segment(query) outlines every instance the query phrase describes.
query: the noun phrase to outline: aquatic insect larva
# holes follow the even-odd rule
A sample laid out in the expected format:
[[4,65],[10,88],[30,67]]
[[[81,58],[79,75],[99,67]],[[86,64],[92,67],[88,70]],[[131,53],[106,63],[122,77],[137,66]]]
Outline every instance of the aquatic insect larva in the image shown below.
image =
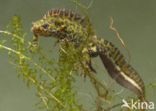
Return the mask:
[[[138,95],[138,97],[142,100],[144,100],[145,92],[144,83],[140,76],[139,75],[132,66],[128,64],[124,57],[116,47],[110,42],[106,40],[97,38],[95,33],[92,30],[92,26],[91,28],[90,23],[86,17],[83,17],[76,13],[68,10],[62,9],[53,9],[55,10],[48,11],[41,20],[34,22],[32,28],[32,33],[33,31],[35,37],[34,41],[37,41],[39,36],[49,37],[53,36],[59,40],[63,40],[65,39],[69,41],[67,42],[73,42],[77,47],[81,44],[87,44],[83,51],[81,52],[86,52],[92,57],[100,56],[101,59],[109,75],[118,83],[122,86],[129,89]],[[89,63],[89,67],[95,72],[91,65]],[[88,31],[88,25],[89,27],[91,31]],[[85,41],[88,40],[88,42]]]

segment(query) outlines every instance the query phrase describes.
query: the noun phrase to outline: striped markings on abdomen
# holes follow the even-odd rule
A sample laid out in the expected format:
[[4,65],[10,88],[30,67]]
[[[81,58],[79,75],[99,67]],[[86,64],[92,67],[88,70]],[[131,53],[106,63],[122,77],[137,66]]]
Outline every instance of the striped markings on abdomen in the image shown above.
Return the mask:
[[[120,52],[112,43],[105,40],[104,40],[103,44],[105,45],[101,45],[101,50],[103,51],[99,52],[104,54],[100,54],[104,56],[99,56],[102,58],[102,61],[105,54],[105,59],[106,60],[102,62],[104,63],[107,62],[111,62],[109,63],[113,65],[111,65],[105,68],[107,69],[109,73],[116,73],[116,75],[114,74],[110,74],[112,77],[114,79],[121,85],[131,90],[137,94],[139,96],[144,96],[145,91],[144,90],[144,83],[140,76],[139,75],[132,66],[128,64],[124,57]],[[114,67],[114,72],[109,70],[113,69]],[[121,79],[122,78],[124,79]]]

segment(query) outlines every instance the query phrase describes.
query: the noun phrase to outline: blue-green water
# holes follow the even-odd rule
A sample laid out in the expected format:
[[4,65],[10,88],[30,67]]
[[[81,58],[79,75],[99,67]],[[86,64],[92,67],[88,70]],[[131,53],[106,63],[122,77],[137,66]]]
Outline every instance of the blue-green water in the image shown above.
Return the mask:
[[[122,48],[119,42],[115,37],[115,34],[109,30],[109,17],[113,16],[116,26],[130,51],[131,55],[131,63],[133,67],[137,70],[145,82],[146,86],[152,82],[156,82],[156,74],[155,76],[156,68],[156,10],[156,6],[155,8],[156,1],[154,0],[147,1],[147,0],[102,0],[95,0],[88,12],[97,35],[111,41],[115,44],[122,49]],[[34,90],[28,89],[25,85],[22,80],[18,79],[14,66],[9,64],[7,54],[1,53],[0,51],[0,111],[32,111],[39,110],[33,105],[37,102],[37,98],[34,94]],[[76,5],[68,0],[48,0],[44,1],[34,0],[33,1],[27,0],[24,1],[20,0],[0,0],[0,30],[4,29],[4,28],[8,23],[10,19],[13,15],[17,15],[21,16],[23,22],[23,26],[26,31],[31,40],[32,34],[30,30],[32,22],[42,17],[44,13],[50,9],[55,8],[61,8],[74,9],[79,10],[79,8],[76,9]],[[84,93],[83,95],[82,92],[85,93],[93,92],[90,85],[86,82],[86,84],[80,84],[81,79],[78,79],[76,83],[76,87],[84,87],[80,91],[80,98],[86,97],[83,101],[85,105],[91,108],[89,96],[88,99]],[[113,81],[108,76],[102,64],[97,58],[98,61],[95,66],[98,70],[98,77],[103,80],[108,84],[109,81]],[[147,95],[146,93],[148,99],[156,103],[156,88],[147,87],[146,89]],[[123,89],[114,82],[112,82],[111,88],[118,87],[117,90]],[[47,39],[43,41],[45,42],[51,43]],[[83,3],[88,3],[89,0],[85,0],[87,1]],[[128,92],[127,89],[123,91]],[[125,50],[122,51],[125,52]]]

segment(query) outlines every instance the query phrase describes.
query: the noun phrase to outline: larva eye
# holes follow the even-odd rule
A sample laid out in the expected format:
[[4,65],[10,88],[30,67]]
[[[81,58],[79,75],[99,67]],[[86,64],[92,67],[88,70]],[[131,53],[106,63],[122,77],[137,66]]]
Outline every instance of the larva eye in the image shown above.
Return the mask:
[[45,29],[46,29],[50,26],[47,24],[45,24],[41,26]]

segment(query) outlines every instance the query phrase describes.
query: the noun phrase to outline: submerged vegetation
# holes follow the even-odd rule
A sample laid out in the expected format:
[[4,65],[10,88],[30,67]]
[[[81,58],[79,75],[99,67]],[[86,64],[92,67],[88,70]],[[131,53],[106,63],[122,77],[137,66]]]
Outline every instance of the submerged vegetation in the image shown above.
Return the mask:
[[[37,95],[40,100],[38,106],[47,110],[48,111],[87,111],[87,109],[78,101],[77,97],[78,89],[76,91],[73,87],[76,80],[76,76],[80,76],[83,79],[87,77],[95,90],[97,94],[97,100],[95,100],[96,107],[95,110],[98,111],[108,111],[116,107],[121,105],[123,103],[115,104],[114,106],[109,104],[104,104],[104,100],[114,104],[113,99],[114,95],[111,95],[112,91],[109,90],[102,82],[98,80],[93,70],[85,64],[84,61],[90,61],[90,56],[86,53],[82,54],[82,50],[84,50],[90,41],[86,38],[85,44],[80,44],[79,48],[76,48],[72,42],[60,42],[56,45],[59,47],[59,53],[57,57],[55,55],[55,51],[46,50],[42,47],[40,45],[36,47],[33,43],[26,39],[27,35],[23,29],[22,22],[19,16],[14,16],[7,27],[6,31],[0,31],[2,35],[0,42],[0,51],[7,51],[10,58],[10,62],[15,66],[18,73],[19,78],[20,78],[26,83],[28,87],[35,87]],[[123,68],[123,72],[129,73],[128,71],[136,72],[128,65],[129,69]],[[135,76],[135,78],[131,77],[132,79],[139,78],[139,82],[137,81],[140,87],[144,90],[141,85],[139,76]],[[90,24],[88,24],[87,31],[93,34]],[[86,33],[85,37],[87,38],[88,36]],[[100,56],[104,56],[101,53]],[[74,31],[78,29],[73,29]],[[105,60],[101,57],[103,61]],[[63,30],[65,29],[61,29],[61,31]]]
[[80,54],[82,49],[76,49],[72,43],[67,44],[71,47],[67,47],[67,45],[63,43],[60,44],[60,48],[58,60],[57,61],[55,56],[49,56],[54,54],[50,51],[46,51],[40,47],[32,47],[32,43],[31,42],[26,40],[26,33],[23,31],[21,18],[17,16],[14,16],[7,27],[7,31],[2,31],[1,29],[0,33],[4,36],[3,37],[0,44],[0,50],[7,51],[10,58],[10,62],[15,66],[18,73],[18,76],[23,79],[23,80],[27,85],[29,87],[35,87],[37,95],[40,99],[40,102],[38,103],[41,108],[45,108],[49,111],[53,110],[58,111],[85,111],[83,107],[77,102],[76,97],[75,97],[77,93],[73,88],[73,84],[75,81],[75,76],[82,76],[82,78],[86,77],[88,74],[88,76],[96,89],[97,89],[98,93],[105,95],[107,94],[107,92],[104,85],[97,80],[96,79],[94,75],[81,61],[84,61],[89,58],[85,55],[81,56]]
[[14,16],[11,21],[7,28],[7,31],[0,31],[1,34],[3,34],[3,37],[0,44],[0,51],[4,50],[8,51],[8,54],[10,58],[10,62],[15,66],[18,73],[18,76],[23,79],[24,82],[26,83],[28,87],[35,87],[36,91],[37,94],[40,99],[39,105],[41,108],[45,108],[49,111],[53,110],[58,111],[84,111],[84,108],[77,102],[76,97],[75,97],[77,93],[73,88],[73,84],[75,81],[75,75],[79,75],[78,76],[83,74],[82,78],[84,77],[84,74],[89,75],[90,75],[90,79],[96,88],[98,89],[102,87],[104,92],[105,91],[104,87],[91,73],[88,68],[79,61],[83,61],[87,59],[87,57],[85,54],[83,57],[79,54],[81,50],[74,47],[73,44],[69,43],[70,47],[67,48],[65,44],[61,44],[61,49],[59,55],[58,60],[54,57],[48,55],[53,55],[53,53],[44,50],[40,47],[39,46],[36,50],[36,47],[30,47],[32,46],[31,42],[27,41],[26,38],[27,37],[23,30],[22,25],[22,23],[20,17],[16,16]]
[[[6,41],[1,42],[0,47],[2,49],[8,50],[8,54],[11,59],[11,63],[12,63],[17,66],[15,66],[20,77],[26,82],[27,86],[33,86],[36,88],[38,97],[40,98],[42,107],[46,107],[48,110],[52,110],[61,111],[61,109],[69,110],[73,111],[80,110],[80,106],[77,103],[75,99],[75,93],[72,89],[72,82],[74,82],[73,74],[71,73],[72,69],[73,62],[75,62],[75,58],[67,58],[66,54],[62,53],[59,55],[63,58],[58,61],[57,62],[54,58],[50,58],[45,54],[51,54],[47,52],[46,52],[40,48],[35,52],[31,52],[28,46],[30,46],[32,42],[26,41],[25,36],[26,38],[25,34],[22,29],[22,26],[20,18],[16,16],[15,15],[12,19],[11,23],[9,26],[10,32],[6,31],[1,31],[1,32],[5,38],[7,36],[11,38],[9,39],[12,44],[8,46],[6,46]],[[68,50],[73,50],[72,48]]]

